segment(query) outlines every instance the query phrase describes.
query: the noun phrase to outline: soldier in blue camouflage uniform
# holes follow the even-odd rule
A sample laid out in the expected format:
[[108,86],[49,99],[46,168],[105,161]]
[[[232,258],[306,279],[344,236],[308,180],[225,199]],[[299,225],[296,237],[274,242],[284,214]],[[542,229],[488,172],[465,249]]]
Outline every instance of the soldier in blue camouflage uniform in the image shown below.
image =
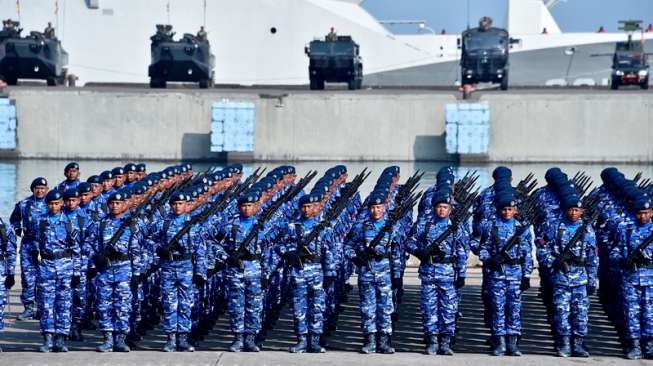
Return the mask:
[[89,251],[89,278],[95,278],[97,290],[97,311],[99,319],[99,328],[103,335],[103,343],[96,348],[98,352],[129,352],[131,348],[124,342],[130,329],[129,319],[132,309],[132,294],[130,286],[133,281],[137,281],[142,268],[138,234],[135,224],[128,220],[125,215],[127,210],[125,193],[115,192],[108,197],[109,215],[94,225],[89,231],[88,243]]
[[35,299],[38,258],[37,235],[38,231],[33,230],[33,223],[38,221],[41,217],[47,213],[47,208],[44,199],[48,191],[48,184],[46,178],[38,177],[31,182],[30,189],[33,195],[17,203],[10,217],[10,222],[16,236],[22,236],[19,253],[21,270],[21,301],[26,309],[18,316],[18,320],[25,320],[35,316]]
[[427,342],[425,353],[431,355],[439,353],[445,355],[452,355],[451,342],[455,332],[455,323],[458,306],[458,300],[456,289],[464,287],[467,255],[466,244],[467,239],[463,230],[455,230],[445,237],[441,243],[434,243],[451,225],[449,218],[452,209],[450,196],[448,191],[435,191],[431,196],[431,202],[433,216],[424,218],[417,223],[407,244],[407,251],[420,259],[419,275],[421,282],[421,306],[423,327]]
[[347,258],[353,261],[357,267],[360,300],[361,326],[365,340],[364,346],[360,349],[362,353],[375,353],[377,349],[376,335],[380,332],[378,348],[381,353],[394,353],[394,349],[391,345],[392,326],[391,315],[394,310],[392,299],[391,266],[400,266],[400,252],[392,250],[392,242],[397,240],[398,235],[394,228],[389,233],[385,233],[379,244],[374,248],[368,248],[369,243],[377,234],[385,224],[386,218],[385,211],[388,198],[388,192],[373,191],[367,199],[367,206],[369,210],[369,216],[352,230],[350,239],[346,244],[345,254]]
[[56,189],[46,194],[45,201],[48,207],[48,213],[37,221],[33,222],[32,230],[37,232],[37,246],[41,259],[38,266],[38,306],[41,313],[40,322],[40,329],[44,339],[43,345],[39,348],[39,352],[68,352],[64,341],[70,332],[71,323],[72,289],[78,286],[80,282],[80,263],[81,251],[78,239],[79,233],[61,211],[63,204],[62,194]]
[[75,162],[71,162],[65,166],[64,173],[66,177],[65,181],[60,182],[57,188],[60,192],[64,192],[69,189],[76,189],[79,184],[81,183],[79,179],[80,172],[79,169],[79,164]]
[[289,224],[282,236],[284,245],[280,247],[280,254],[286,259],[292,288],[293,311],[295,326],[295,330],[298,340],[297,344],[291,347],[289,352],[298,353],[308,351],[314,353],[322,353],[326,351],[320,345],[320,336],[323,331],[323,315],[325,304],[325,292],[323,286],[323,272],[333,271],[335,264],[332,251],[333,235],[332,229],[328,227],[321,231],[317,239],[309,243],[304,243],[305,238],[319,221],[319,204],[322,198],[317,194],[309,194],[302,197],[299,202],[302,217],[299,221]]
[[[4,330],[4,315],[5,307],[8,303],[8,292],[15,284],[15,271],[17,252],[16,238],[12,227],[0,219],[0,331]],[[2,352],[1,347],[0,352]]]
[[188,335],[191,330],[191,310],[194,298],[193,285],[200,287],[206,283],[206,248],[199,227],[194,226],[176,242],[170,242],[173,238],[190,220],[190,216],[186,213],[187,207],[186,195],[182,193],[174,193],[170,199],[171,213],[155,226],[154,235],[156,247],[155,251],[160,262],[162,303],[164,319],[162,329],[167,335],[168,339],[163,349],[164,352],[172,352],[176,350],[187,352],[194,352],[194,347],[188,343]]
[[624,353],[628,359],[639,359],[643,356],[648,359],[653,359],[653,246],[645,243],[653,236],[653,225],[650,220],[653,214],[650,199],[641,191],[639,197],[633,201],[630,208],[636,219],[634,225],[630,226],[622,225],[618,231],[618,240],[617,244],[610,253],[610,260],[613,266],[622,269],[621,286],[623,297],[624,336],[625,340]]
[[[517,210],[513,191],[501,191],[494,198],[496,208],[499,213],[495,218],[484,222],[479,229],[479,258],[488,270],[487,276],[489,296],[492,312],[492,330],[494,348],[492,354],[498,356],[507,353],[514,356],[521,356],[518,346],[518,339],[521,334],[521,294],[530,288],[530,276],[533,269],[531,250],[532,237],[529,230],[514,218]],[[506,243],[515,235],[519,235],[516,245],[511,248],[505,248]]]
[[219,233],[212,236],[223,238],[223,247],[228,256],[226,274],[228,285],[228,308],[231,330],[234,335],[234,340],[229,349],[232,352],[239,352],[243,350],[250,352],[258,352],[259,348],[256,344],[256,335],[261,329],[261,325],[263,290],[269,277],[262,261],[262,251],[267,245],[266,233],[262,230],[257,233],[255,238],[243,248],[242,242],[252,229],[256,222],[260,192],[250,189],[238,198],[238,215],[221,228]]
[[[582,213],[581,200],[574,194],[561,197],[561,207],[565,213],[564,219],[558,222],[551,222],[543,237],[546,249],[539,259],[540,267],[548,268],[552,287],[552,295],[554,310],[554,324],[558,357],[567,357],[571,355],[577,357],[589,357],[589,353],[584,346],[584,339],[587,334],[587,330],[589,307],[589,295],[595,294],[598,262],[595,234],[590,224],[585,224],[581,218]],[[586,232],[574,243],[569,243],[581,227]]]
[[63,193],[64,204],[63,213],[78,233],[78,244],[80,247],[80,280],[79,285],[73,288],[73,298],[72,321],[70,339],[74,341],[83,341],[83,337],[81,331],[82,321],[86,318],[87,298],[87,282],[88,254],[89,250],[86,244],[86,238],[88,234],[88,230],[91,223],[87,215],[79,208],[80,200],[78,188],[70,188]]

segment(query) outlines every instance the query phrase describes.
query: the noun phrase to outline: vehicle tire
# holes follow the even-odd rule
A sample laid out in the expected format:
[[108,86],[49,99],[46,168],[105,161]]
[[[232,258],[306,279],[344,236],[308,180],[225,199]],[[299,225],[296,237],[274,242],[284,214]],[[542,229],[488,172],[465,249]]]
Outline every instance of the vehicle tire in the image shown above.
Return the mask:
[[151,78],[150,81],[150,87],[153,88],[165,88],[165,81],[158,79]]
[[619,81],[613,78],[611,81],[611,82],[610,86],[612,90],[618,90],[619,88]]
[[10,76],[4,79],[7,84],[10,85],[17,85],[18,79],[19,78],[15,77]]
[[317,82],[317,89],[320,90],[324,90],[325,88],[325,80],[321,79],[318,79]]
[[315,78],[311,78],[310,81],[310,90],[317,90],[318,88],[318,83],[316,79]]
[[202,89],[207,89],[209,86],[210,81],[208,79],[204,79],[199,81],[199,88]]
[[356,89],[360,90],[361,88],[362,90],[362,80],[363,82],[362,78],[356,81]]
[[351,90],[356,90],[357,82],[357,80],[355,79],[350,79],[348,82],[348,89]]
[[500,85],[500,89],[503,91],[504,91],[508,90],[509,86],[509,82],[508,73],[505,73],[501,81]]
[[641,89],[644,90],[648,90],[649,88],[649,80],[648,78],[640,84]]
[[46,84],[49,86],[55,86],[57,85],[57,81],[55,77],[48,77],[46,80]]

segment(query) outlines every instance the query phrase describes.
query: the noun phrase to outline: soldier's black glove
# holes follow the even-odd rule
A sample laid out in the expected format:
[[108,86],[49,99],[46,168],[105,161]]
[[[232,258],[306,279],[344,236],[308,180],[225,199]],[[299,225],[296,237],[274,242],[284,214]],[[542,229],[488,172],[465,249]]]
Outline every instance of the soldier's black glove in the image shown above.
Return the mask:
[[199,287],[203,287],[205,285],[206,281],[200,274],[194,274],[193,279],[193,284],[195,284],[199,289]]
[[151,264],[150,268],[147,271],[147,275],[148,277],[157,272],[159,268],[159,265],[157,264]]
[[391,283],[392,289],[400,289],[402,286],[402,282],[401,278],[394,278],[394,276],[391,280]]
[[496,271],[500,270],[501,266],[501,265],[496,258],[492,257],[489,257],[485,262],[484,260],[483,265],[487,267],[490,270]]
[[107,263],[107,259],[103,252],[99,253],[95,256],[93,257],[93,261],[95,265],[98,269],[104,268],[105,267]]
[[622,258],[620,262],[620,267],[625,270],[634,270],[636,267],[634,261],[633,261],[628,258]]
[[146,272],[147,273],[141,273],[139,277],[139,281],[142,283],[146,282],[149,276],[150,275]]
[[226,267],[225,262],[221,261],[217,261],[215,262],[214,273],[217,273],[224,269]]
[[356,266],[361,267],[365,265],[365,262],[361,257],[357,256],[353,258],[352,257],[352,261]]
[[156,253],[160,259],[168,259],[170,256],[170,252],[168,248],[164,246],[163,246],[156,248]]
[[90,281],[91,280],[96,277],[97,273],[97,269],[94,267],[89,267],[87,271],[87,277]]
[[323,287],[326,288],[330,287],[334,282],[335,281],[335,277],[331,276],[324,276],[323,283]]
[[23,230],[22,232],[22,228],[16,228],[15,231],[15,235],[19,237],[22,236]]
[[553,261],[552,266],[552,268],[555,270],[561,270],[564,266],[563,261],[557,258]]
[[456,289],[460,289],[460,288],[464,287],[465,283],[465,277],[459,277],[455,279],[454,285]]
[[132,275],[130,282],[130,288],[133,292],[137,291],[139,284],[140,280],[140,276],[138,275]]
[[227,259],[227,265],[230,267],[239,267],[239,262],[236,256],[229,256]]
[[299,265],[301,261],[297,251],[291,251],[284,254],[284,258],[289,265]]
[[39,253],[38,251],[34,251],[30,253],[33,261],[33,263],[39,263]]
[[15,284],[15,276],[14,274],[10,274],[6,277],[4,285],[7,290],[8,290],[12,288]]
[[596,292],[596,286],[594,285],[588,285],[587,288],[587,292],[588,296],[593,296]]
[[526,277],[523,277],[521,281],[520,290],[523,291],[527,291],[529,288],[530,290],[530,278]]
[[71,279],[71,287],[74,288],[78,287],[80,285],[81,281],[80,276],[78,275],[73,275]]

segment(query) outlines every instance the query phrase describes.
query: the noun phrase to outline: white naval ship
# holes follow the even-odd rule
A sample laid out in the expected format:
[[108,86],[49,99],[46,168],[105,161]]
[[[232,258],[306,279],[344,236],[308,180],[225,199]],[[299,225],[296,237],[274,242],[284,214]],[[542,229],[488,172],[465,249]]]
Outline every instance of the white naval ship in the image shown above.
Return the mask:
[[[150,37],[154,32],[156,23],[171,23],[178,35],[197,31],[201,25],[205,25],[213,52],[216,56],[215,84],[264,85],[308,85],[308,60],[304,53],[304,46],[314,38],[321,37],[333,26],[340,34],[351,35],[360,46],[364,64],[364,84],[368,86],[452,86],[458,84],[460,51],[457,46],[458,35],[419,34],[405,35],[393,34],[361,6],[362,0],[20,0],[0,0],[3,17],[18,18],[26,31],[43,29],[50,20],[69,55],[68,72],[77,75],[82,83],[146,83],[150,54]],[[508,0],[507,27],[512,37],[521,40],[511,48],[510,82],[512,86],[575,85],[607,85],[610,75],[611,58],[594,56],[614,52],[614,42],[627,40],[626,33],[566,33],[561,31],[549,10],[559,0]],[[636,33],[634,39],[644,42],[646,52],[653,52],[653,32]]]

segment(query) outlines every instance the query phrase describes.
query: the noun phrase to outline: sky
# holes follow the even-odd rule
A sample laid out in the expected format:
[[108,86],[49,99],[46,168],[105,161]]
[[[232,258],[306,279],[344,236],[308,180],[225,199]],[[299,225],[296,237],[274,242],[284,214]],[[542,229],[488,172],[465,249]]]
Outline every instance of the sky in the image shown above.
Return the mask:
[[[469,1],[469,13],[470,23],[474,26],[482,16],[488,15],[492,17],[496,26],[505,27],[506,19],[507,0],[365,0],[361,5],[379,20],[425,20],[428,26],[438,32],[444,29],[451,33],[459,33],[467,27],[467,2]],[[653,0],[562,0],[550,11],[563,32],[589,32],[598,30],[601,25],[608,31],[618,31],[618,20],[632,19],[643,20],[645,29],[653,20]],[[391,31],[398,33],[418,33],[417,25],[390,26]]]

